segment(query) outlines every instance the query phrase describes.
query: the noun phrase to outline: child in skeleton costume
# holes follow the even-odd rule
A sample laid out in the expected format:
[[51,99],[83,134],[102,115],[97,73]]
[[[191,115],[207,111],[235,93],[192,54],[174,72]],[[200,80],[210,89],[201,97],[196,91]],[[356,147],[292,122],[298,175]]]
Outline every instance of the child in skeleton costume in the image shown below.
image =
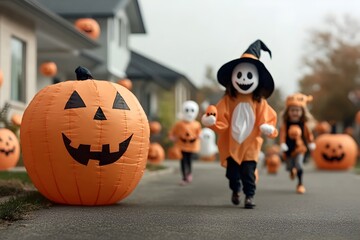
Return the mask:
[[287,169],[290,173],[290,177],[293,181],[297,175],[298,179],[297,189],[296,189],[297,193],[302,194],[306,192],[303,182],[303,165],[305,154],[308,150],[314,150],[315,148],[314,138],[312,133],[308,126],[309,116],[308,110],[306,108],[307,102],[312,101],[312,96],[307,96],[300,93],[295,93],[295,94],[288,96],[286,100],[286,108],[283,115],[283,122],[280,128],[280,146],[281,150],[284,154],[284,158],[286,162]]
[[224,97],[217,103],[216,107],[210,106],[207,111],[202,117],[202,123],[206,126],[214,130],[218,135],[218,143],[221,165],[226,168],[226,176],[229,180],[229,186],[232,191],[231,200],[234,205],[240,204],[240,197],[241,183],[243,186],[243,191],[245,195],[245,208],[253,208],[255,204],[253,199],[255,194],[256,187],[255,178],[255,171],[261,148],[263,141],[261,134],[274,138],[279,134],[276,128],[277,115],[275,111],[269,106],[266,100],[272,93],[274,89],[274,82],[270,73],[259,59],[261,50],[267,51],[271,57],[271,52],[262,41],[257,40],[250,46],[240,58],[231,61],[223,65],[219,70],[217,74],[218,82],[226,88]]
[[199,108],[198,104],[192,100],[183,102],[182,113],[182,120],[179,121],[174,125],[169,133],[169,138],[175,142],[175,146],[181,150],[182,157],[180,162],[180,166],[182,174],[182,180],[179,185],[185,185],[192,182],[192,160],[193,154],[198,152],[200,149],[200,141],[199,139],[201,131],[201,123],[195,120],[198,114]]

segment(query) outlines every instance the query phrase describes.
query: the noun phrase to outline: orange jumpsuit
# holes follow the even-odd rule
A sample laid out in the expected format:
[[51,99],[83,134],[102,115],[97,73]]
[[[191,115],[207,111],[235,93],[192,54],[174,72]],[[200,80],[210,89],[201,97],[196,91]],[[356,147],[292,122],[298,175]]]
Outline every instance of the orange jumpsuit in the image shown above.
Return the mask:
[[201,126],[200,122],[196,121],[186,122],[188,121],[178,121],[173,127],[169,133],[169,136],[171,136],[175,138],[175,144],[181,151],[193,153],[198,152],[200,149],[200,141],[199,137],[201,132]]
[[265,99],[262,98],[260,102],[253,100],[252,94],[246,95],[240,95],[235,98],[226,95],[220,100],[216,106],[218,110],[216,124],[210,127],[212,129],[218,134],[218,144],[221,163],[223,167],[227,166],[227,159],[230,155],[239,165],[244,161],[257,161],[263,140],[261,136],[260,125],[267,124],[274,126],[275,130],[269,137],[274,139],[278,134],[276,127],[277,115],[275,111],[270,107]]

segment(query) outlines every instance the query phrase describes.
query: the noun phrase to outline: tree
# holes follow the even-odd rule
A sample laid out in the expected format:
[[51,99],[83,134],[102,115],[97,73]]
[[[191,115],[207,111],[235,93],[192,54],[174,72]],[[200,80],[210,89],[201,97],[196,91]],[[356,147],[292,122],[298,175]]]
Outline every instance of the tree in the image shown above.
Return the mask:
[[338,122],[348,125],[353,122],[354,116],[357,111],[356,106],[349,97],[353,91],[360,89],[360,23],[350,16],[344,16],[342,20],[335,19],[334,17],[328,17],[325,22],[325,27],[320,30],[315,30],[310,33],[310,39],[308,43],[309,49],[304,55],[303,60],[303,65],[307,73],[299,80],[300,88],[303,93],[313,95],[314,99],[311,111],[318,120],[324,120]]

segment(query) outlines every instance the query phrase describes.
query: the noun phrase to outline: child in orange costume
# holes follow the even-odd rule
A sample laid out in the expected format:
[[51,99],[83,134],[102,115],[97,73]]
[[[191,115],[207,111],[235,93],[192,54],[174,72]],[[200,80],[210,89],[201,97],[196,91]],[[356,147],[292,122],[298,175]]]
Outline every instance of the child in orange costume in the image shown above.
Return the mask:
[[182,174],[182,181],[179,183],[182,185],[186,185],[192,181],[192,161],[193,153],[200,151],[200,142],[199,138],[201,131],[201,124],[195,120],[198,114],[199,108],[198,104],[192,100],[183,102],[182,116],[182,120],[177,122],[172,128],[168,135],[170,139],[175,142],[175,146],[181,150],[182,157],[180,162],[180,166]]
[[[287,165],[287,169],[290,173],[290,178],[294,179],[297,174],[298,180],[298,184],[296,189],[297,193],[301,194],[305,193],[306,190],[303,184],[303,165],[305,153],[307,152],[307,148],[301,147],[301,145],[307,145],[310,150],[314,150],[316,146],[314,142],[314,138],[312,133],[306,124],[309,119],[308,112],[306,108],[307,102],[312,101],[312,96],[307,96],[303,94],[299,93],[295,93],[295,94],[288,96],[286,100],[286,107],[285,111],[283,115],[283,123],[280,128],[280,147],[284,155]],[[299,142],[299,138],[294,138],[291,134],[294,128],[294,126],[298,126],[300,129],[301,139]]]
[[238,205],[240,201],[239,195],[242,183],[244,192],[246,196],[245,201],[245,208],[253,208],[255,205],[253,198],[256,190],[255,175],[256,166],[263,140],[261,136],[262,133],[269,137],[274,138],[278,135],[277,129],[275,127],[277,119],[276,113],[268,104],[266,100],[272,93],[274,89],[274,85],[273,78],[264,65],[259,59],[261,50],[268,51],[271,57],[271,52],[262,41],[256,40],[240,58],[231,61],[223,65],[219,70],[217,76],[219,83],[226,88],[225,96],[219,101],[216,107],[210,106],[207,112],[202,118],[202,123],[206,126],[214,130],[218,135],[218,143],[221,165],[226,168],[226,176],[229,180],[229,186],[232,191],[231,201],[234,205]]

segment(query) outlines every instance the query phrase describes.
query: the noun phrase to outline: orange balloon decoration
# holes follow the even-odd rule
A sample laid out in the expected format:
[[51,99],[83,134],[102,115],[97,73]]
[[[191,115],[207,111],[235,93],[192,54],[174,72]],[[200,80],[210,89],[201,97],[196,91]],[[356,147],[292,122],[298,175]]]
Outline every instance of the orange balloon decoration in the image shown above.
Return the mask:
[[346,134],[323,134],[315,139],[316,149],[312,153],[313,158],[316,165],[318,169],[335,170],[344,170],[352,168],[355,164],[358,150],[357,145],[353,138]]
[[40,71],[42,75],[48,77],[52,77],[56,75],[57,73],[57,67],[56,63],[52,62],[45,62],[40,65]]
[[121,79],[116,82],[120,85],[121,85],[129,90],[132,90],[132,81],[129,79]]
[[18,139],[16,135],[10,130],[5,128],[1,128],[0,131],[0,170],[7,170],[12,168],[15,167],[19,160],[20,152],[20,147]]
[[162,127],[160,123],[156,121],[152,121],[149,123],[150,129],[150,133],[153,134],[157,134],[161,132]]
[[162,146],[158,143],[150,143],[149,151],[148,156],[148,162],[154,164],[159,164],[163,162],[165,158],[165,152]]
[[11,118],[11,122],[16,126],[21,126],[22,116],[23,115],[17,114],[13,114]]
[[3,82],[3,73],[1,69],[0,70],[0,88],[2,86]]
[[143,109],[134,94],[128,90],[114,83],[107,81],[93,80],[91,74],[87,69],[79,67],[76,71],[78,79],[84,81],[70,80],[46,87],[38,93],[30,103],[24,113],[20,130],[24,164],[31,179],[38,190],[49,199],[58,203],[77,205],[105,205],[115,203],[125,198],[135,189],[143,174],[146,164],[149,146],[149,124]]
[[100,33],[100,27],[97,21],[91,18],[81,18],[75,21],[75,27],[80,31],[87,35],[89,37],[93,39],[97,39],[99,37]]

